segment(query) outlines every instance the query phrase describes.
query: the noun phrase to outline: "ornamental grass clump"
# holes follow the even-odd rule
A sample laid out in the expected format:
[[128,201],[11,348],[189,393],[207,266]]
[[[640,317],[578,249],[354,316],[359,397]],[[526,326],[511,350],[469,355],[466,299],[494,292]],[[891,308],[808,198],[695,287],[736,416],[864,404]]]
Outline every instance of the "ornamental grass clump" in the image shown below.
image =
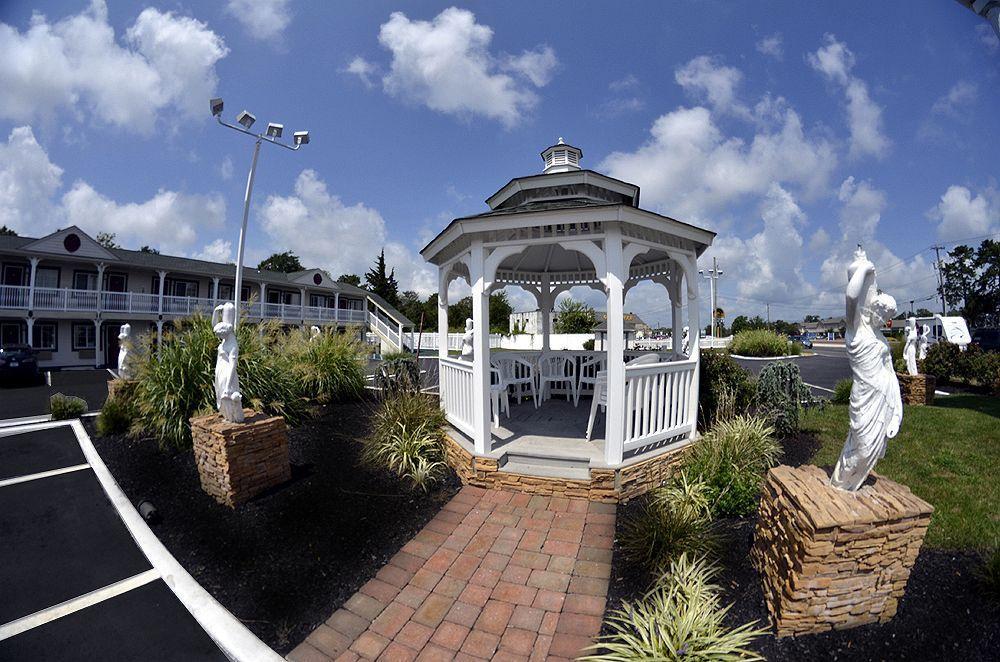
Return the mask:
[[853,385],[853,380],[848,378],[840,380],[836,383],[831,401],[833,404],[846,405],[850,403],[851,392]]
[[304,396],[322,403],[333,402],[360,397],[364,389],[367,348],[362,343],[345,333],[321,333],[314,338],[302,331],[296,331],[289,334],[284,341],[284,351]]
[[790,354],[790,344],[786,337],[772,331],[764,329],[755,329],[738,332],[734,337],[729,348],[730,353],[738,356],[761,357],[776,357]]
[[[155,436],[162,447],[169,446],[181,449],[191,446],[190,417],[215,411],[214,369],[219,341],[214,334],[209,320],[200,315],[178,322],[174,331],[165,334],[159,348],[150,347],[139,355],[144,357],[137,367],[136,411],[133,432]],[[289,425],[297,425],[305,417],[306,403],[294,371],[289,369],[289,356],[283,349],[284,337],[276,324],[253,325],[244,323],[238,326],[239,349],[238,370],[244,407],[284,417]]]
[[50,412],[53,420],[65,420],[78,418],[88,412],[88,405],[84,399],[74,396],[68,396],[61,393],[56,393],[50,397]]
[[692,480],[683,472],[666,484],[650,492],[636,511],[625,520],[622,534],[619,541],[624,554],[630,561],[654,575],[662,573],[672,562],[685,553],[705,554],[714,553],[718,549],[720,538],[711,520],[710,503],[706,485],[700,481]]
[[753,640],[767,633],[765,629],[755,629],[752,623],[729,628],[724,622],[730,607],[721,605],[721,588],[713,580],[718,576],[718,568],[701,557],[684,554],[673,561],[651,590],[635,602],[626,601],[607,618],[604,628],[610,632],[589,648],[595,652],[580,659],[612,662],[642,660],[682,661],[687,660],[764,660],[759,654],[748,648]]
[[714,427],[692,446],[684,458],[682,468],[690,480],[704,483],[712,514],[716,517],[749,515],[756,511],[764,473],[778,461],[783,451],[774,436],[774,430],[765,419],[758,416],[743,415],[716,423]]
[[109,396],[105,402],[96,420],[95,425],[97,432],[102,436],[125,433],[129,432],[135,417],[135,394],[137,386],[134,381],[124,381],[118,385],[113,396]]
[[364,441],[363,459],[370,466],[390,471],[417,488],[427,491],[447,475],[444,444],[444,414],[433,398],[417,392],[407,391],[397,391],[382,399],[373,413],[371,433]]

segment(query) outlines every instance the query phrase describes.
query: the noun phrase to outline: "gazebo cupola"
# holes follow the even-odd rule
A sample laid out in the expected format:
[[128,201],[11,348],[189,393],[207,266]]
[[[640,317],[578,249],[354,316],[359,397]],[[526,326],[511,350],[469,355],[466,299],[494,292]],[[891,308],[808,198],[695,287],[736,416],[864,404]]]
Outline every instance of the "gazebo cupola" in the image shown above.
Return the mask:
[[565,144],[562,137],[560,137],[557,144],[550,146],[540,153],[545,165],[543,172],[545,174],[564,172],[581,169],[579,165],[583,155],[582,150],[576,147]]

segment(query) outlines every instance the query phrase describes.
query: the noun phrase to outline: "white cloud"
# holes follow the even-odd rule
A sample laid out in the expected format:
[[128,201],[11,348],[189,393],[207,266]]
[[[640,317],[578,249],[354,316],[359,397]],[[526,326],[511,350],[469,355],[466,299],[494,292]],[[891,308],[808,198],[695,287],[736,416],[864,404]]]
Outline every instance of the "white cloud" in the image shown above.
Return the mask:
[[609,90],[613,93],[613,97],[598,105],[592,112],[594,116],[603,119],[610,119],[641,110],[645,107],[645,102],[639,94],[640,83],[638,78],[631,73],[622,78],[612,81],[608,86]]
[[988,24],[980,23],[975,26],[976,36],[980,42],[987,47],[990,52],[995,52],[1000,46],[1000,39],[992,27]]
[[938,221],[937,233],[939,238],[946,241],[962,239],[1000,232],[1000,196],[992,189],[975,195],[965,186],[951,185],[941,197],[940,202],[927,213],[930,219]]
[[694,58],[684,65],[675,69],[675,81],[699,101],[706,100],[716,112],[730,114],[745,118],[750,118],[750,111],[737,100],[736,89],[742,79],[742,74],[738,69],[722,65],[720,59],[703,55]]
[[45,230],[55,229],[56,211],[52,201],[61,184],[62,169],[50,161],[46,152],[37,142],[30,126],[23,126],[12,129],[6,144],[0,142],[0,224],[23,234],[30,234]]
[[838,41],[834,35],[828,33],[825,38],[826,44],[813,53],[809,54],[807,58],[812,67],[843,88],[846,97],[848,121],[850,136],[850,156],[855,157],[869,155],[881,158],[887,154],[890,142],[883,132],[881,112],[882,108],[870,98],[866,83],[850,73],[855,64],[855,57],[845,43]]
[[748,143],[741,138],[725,136],[714,122],[707,107],[677,108],[657,118],[652,126],[650,139],[633,152],[615,152],[606,157],[599,167],[609,175],[641,185],[645,203],[672,215],[695,222],[704,220],[714,212],[749,195],[763,195],[776,183],[796,186],[804,197],[812,198],[825,191],[837,161],[833,146],[824,139],[807,136],[797,113],[789,108],[781,108],[779,126],[774,130],[761,129]]
[[609,85],[609,89],[616,92],[621,92],[633,90],[639,87],[639,79],[633,74],[629,74],[619,79],[612,81]]
[[108,21],[106,4],[101,0],[93,0],[88,9],[52,24],[41,14],[35,14],[28,29],[22,33],[7,24],[0,24],[0,90],[0,117],[16,121],[51,119],[59,108],[67,108],[81,118],[87,111],[103,123],[146,134],[151,133],[161,110],[173,109],[186,116],[204,116],[204,101],[213,94],[218,83],[214,65],[229,52],[223,40],[200,21],[151,8],[144,9],[125,33],[127,46],[120,46]]
[[360,56],[355,56],[345,68],[344,72],[353,74],[357,76],[362,80],[366,87],[370,88],[374,85],[372,78],[378,71],[378,66],[368,61],[364,58]]
[[275,41],[281,38],[285,29],[291,23],[291,12],[289,6],[289,0],[228,0],[226,6],[226,12],[236,18],[254,38],[267,41]]
[[378,211],[361,203],[348,206],[328,191],[326,184],[314,170],[302,170],[296,181],[293,194],[286,196],[270,195],[259,213],[265,232],[279,245],[298,254],[305,265],[323,267],[336,277],[343,273],[364,274],[371,266],[373,260],[384,247],[388,266],[394,268],[401,290],[414,290],[425,296],[437,290],[436,277],[418,254],[403,244],[389,240],[385,222]]
[[195,195],[160,189],[155,196],[142,203],[119,203],[102,195],[85,182],[77,181],[63,196],[61,202],[66,221],[92,234],[103,231],[115,233],[119,242],[125,245],[151,244],[164,251],[181,254],[198,241],[198,232],[223,227],[225,219],[225,203],[221,195]]
[[221,178],[226,181],[230,180],[232,178],[234,165],[232,159],[227,154],[220,164],[219,171]]
[[783,59],[783,38],[780,32],[763,38],[756,43],[756,50],[760,53],[779,60]]
[[233,250],[232,242],[218,238],[203,246],[201,250],[192,255],[193,258],[203,260],[214,262],[225,263],[233,261]]
[[975,102],[978,97],[978,88],[975,83],[968,81],[959,81],[950,88],[948,93],[936,100],[932,107],[933,113],[958,117],[964,114],[968,106]]
[[489,48],[494,32],[489,26],[478,24],[472,12],[452,7],[443,11],[431,21],[411,20],[401,12],[394,12],[380,30],[379,42],[393,53],[389,71],[382,79],[386,93],[412,103],[421,104],[433,110],[462,117],[478,115],[497,120],[509,128],[517,124],[538,103],[538,97],[525,83],[538,87],[547,84],[557,63],[554,52],[548,46],[516,56],[491,54]]

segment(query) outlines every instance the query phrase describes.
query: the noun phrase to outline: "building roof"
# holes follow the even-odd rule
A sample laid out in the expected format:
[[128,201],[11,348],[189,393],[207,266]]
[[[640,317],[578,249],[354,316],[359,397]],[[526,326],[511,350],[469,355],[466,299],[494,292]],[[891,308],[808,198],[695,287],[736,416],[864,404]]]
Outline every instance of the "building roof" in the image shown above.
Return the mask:
[[[634,322],[624,321],[623,324],[623,328],[625,332],[634,332],[636,329],[636,325]],[[607,333],[607,321],[605,320],[593,328],[593,332],[600,332]]]

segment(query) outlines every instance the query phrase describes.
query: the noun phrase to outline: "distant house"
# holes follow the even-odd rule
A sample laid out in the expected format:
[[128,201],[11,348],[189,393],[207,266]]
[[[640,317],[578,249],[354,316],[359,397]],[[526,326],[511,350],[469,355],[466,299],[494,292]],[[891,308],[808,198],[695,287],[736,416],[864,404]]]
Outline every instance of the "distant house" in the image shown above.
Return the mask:
[[[542,311],[538,309],[530,311],[512,313],[509,317],[509,331],[511,334],[518,333],[530,334],[534,335],[543,333],[542,324]],[[556,310],[550,313],[550,328],[553,329],[559,314]]]
[[821,336],[836,339],[843,337],[843,331],[846,326],[846,318],[842,316],[822,319],[817,322],[804,322],[800,324],[800,333],[809,333],[815,336]]

